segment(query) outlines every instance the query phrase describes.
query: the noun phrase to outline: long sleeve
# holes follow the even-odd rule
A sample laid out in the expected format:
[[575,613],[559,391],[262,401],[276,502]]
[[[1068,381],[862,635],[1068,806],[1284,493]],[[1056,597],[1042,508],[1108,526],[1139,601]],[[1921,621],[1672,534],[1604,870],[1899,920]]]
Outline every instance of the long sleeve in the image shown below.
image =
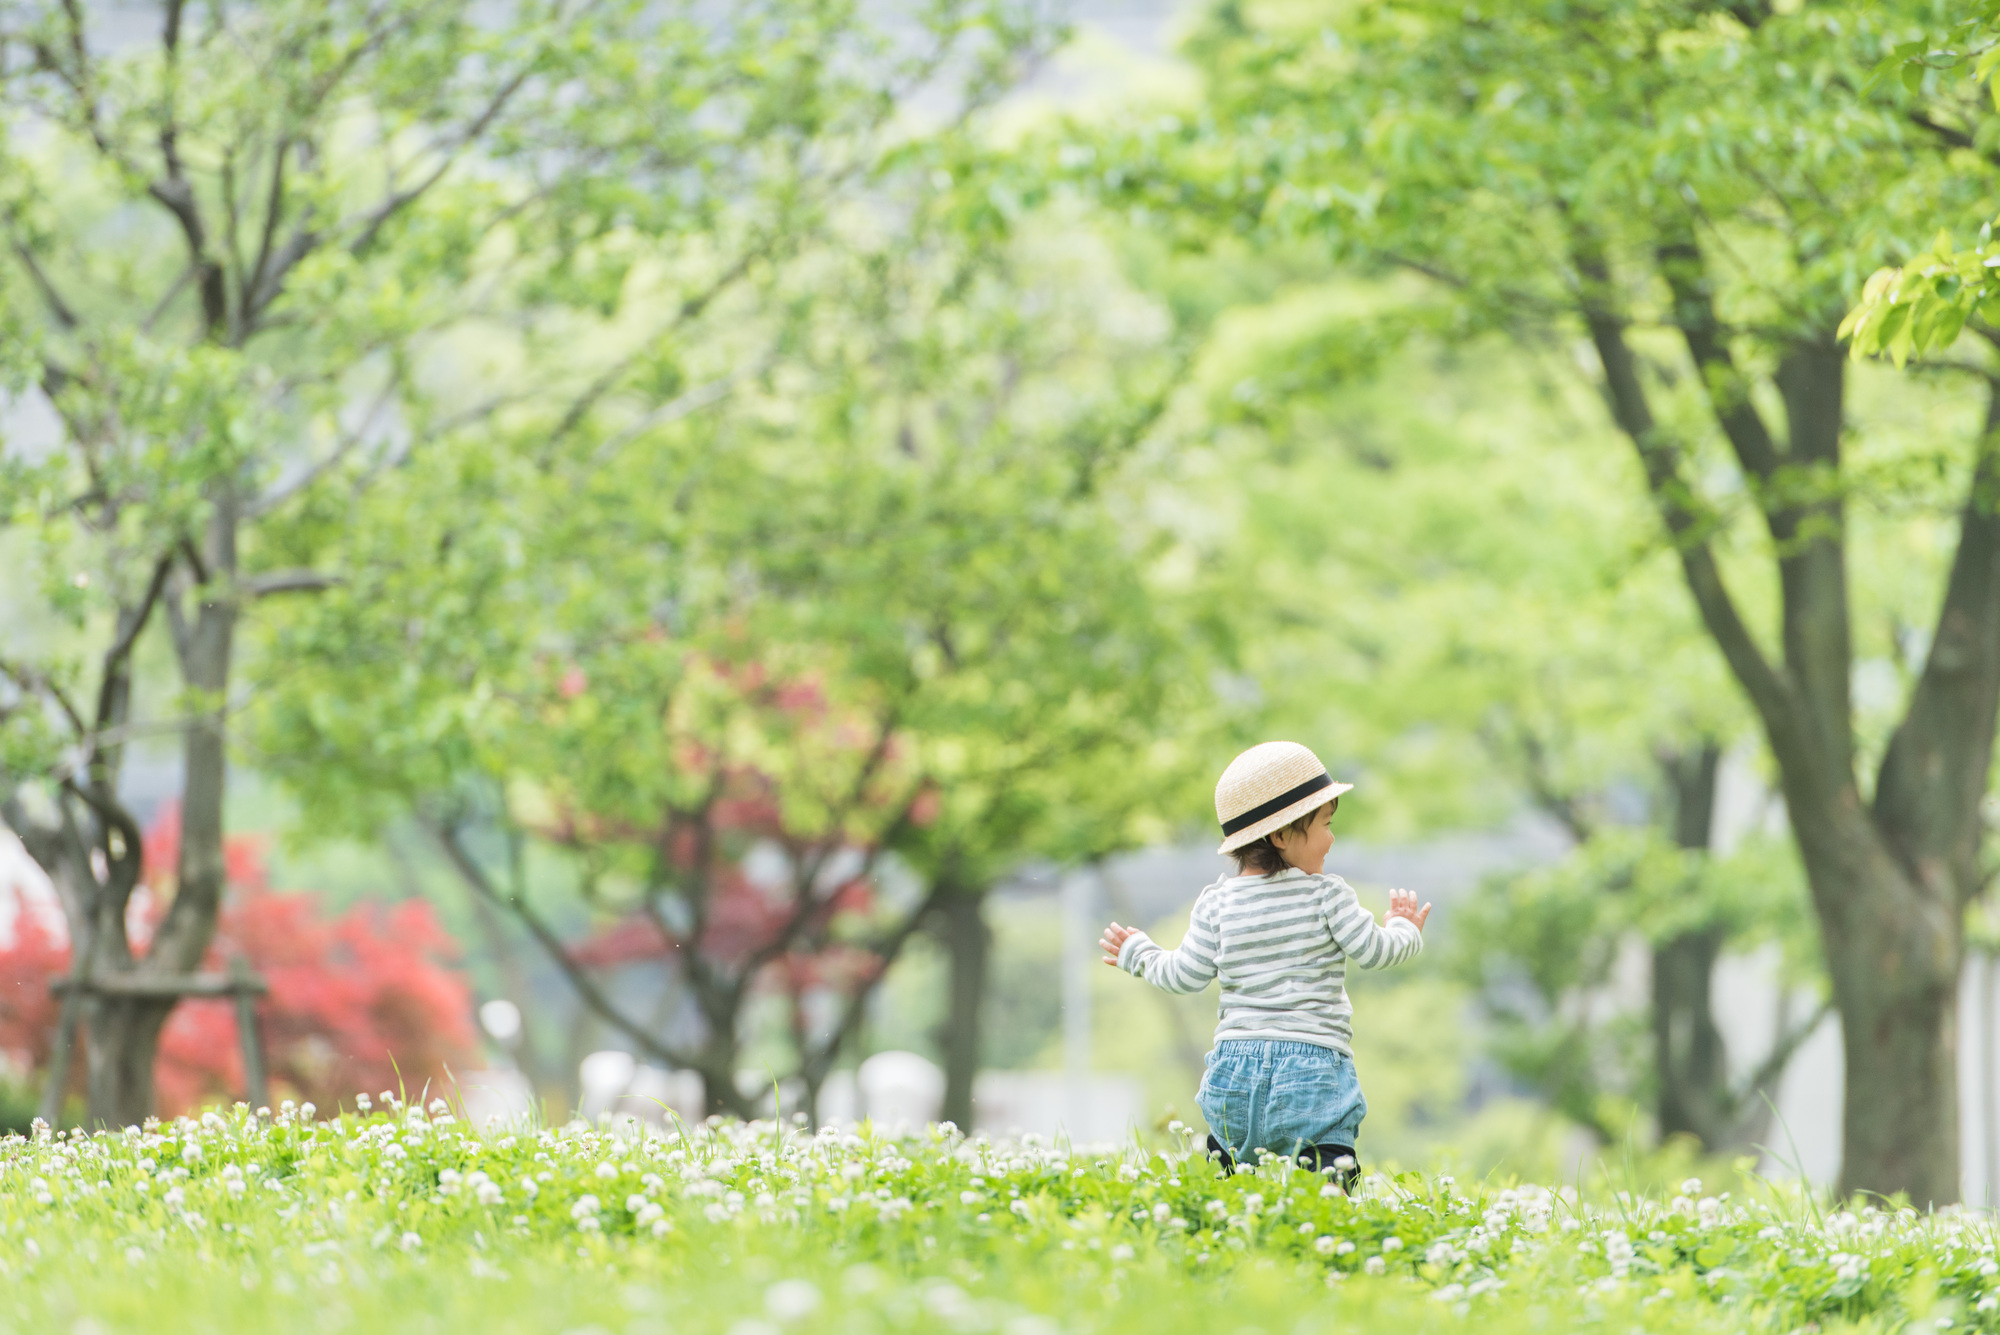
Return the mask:
[[1213,896],[1204,894],[1195,904],[1188,929],[1180,946],[1171,951],[1162,948],[1142,931],[1135,931],[1122,946],[1118,961],[1119,967],[1168,992],[1191,993],[1199,991],[1217,976],[1218,938],[1213,908]]
[[1333,876],[1329,880],[1330,901],[1327,907],[1327,923],[1335,942],[1344,953],[1361,968],[1380,969],[1407,962],[1421,952],[1423,944],[1422,932],[1406,918],[1391,918],[1386,925],[1377,923],[1372,914],[1359,904],[1355,891],[1343,880]]

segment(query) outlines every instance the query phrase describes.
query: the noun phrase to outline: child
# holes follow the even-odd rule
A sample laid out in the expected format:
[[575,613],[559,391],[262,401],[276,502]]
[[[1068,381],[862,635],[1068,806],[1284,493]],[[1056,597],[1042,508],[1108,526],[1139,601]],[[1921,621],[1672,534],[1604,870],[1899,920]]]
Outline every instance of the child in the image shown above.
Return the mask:
[[1343,985],[1348,958],[1365,968],[1389,967],[1418,955],[1430,906],[1404,890],[1391,890],[1388,914],[1379,926],[1343,880],[1321,870],[1334,838],[1328,826],[1340,796],[1353,785],[1334,782],[1309,748],[1290,742],[1269,742],[1250,748],[1228,766],[1216,787],[1216,806],[1224,837],[1219,851],[1234,855],[1239,872],[1202,890],[1182,945],[1169,953],[1138,930],[1111,923],[1100,940],[1108,965],[1125,969],[1170,992],[1193,993],[1220,976],[1221,992],[1216,1038],[1196,1100],[1210,1126],[1209,1148],[1228,1166],[1261,1150],[1294,1155],[1310,1169],[1337,1169],[1344,1187],[1358,1175],[1353,1147],[1366,1107],[1351,1057],[1352,1009]]

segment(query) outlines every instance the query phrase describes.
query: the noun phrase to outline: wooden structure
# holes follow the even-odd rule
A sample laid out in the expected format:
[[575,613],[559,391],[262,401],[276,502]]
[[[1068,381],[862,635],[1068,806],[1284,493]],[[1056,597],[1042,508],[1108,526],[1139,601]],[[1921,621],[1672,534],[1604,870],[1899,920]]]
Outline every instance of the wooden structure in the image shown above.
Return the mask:
[[236,957],[227,972],[208,972],[180,975],[158,975],[133,972],[103,972],[87,978],[79,974],[53,981],[50,988],[62,1001],[62,1011],[40,1114],[53,1127],[59,1118],[82,1002],[89,996],[136,999],[233,998],[244,1060],[246,1100],[252,1108],[269,1105],[268,1079],[263,1046],[255,1015],[255,999],[268,991],[267,981],[252,972],[246,960]]

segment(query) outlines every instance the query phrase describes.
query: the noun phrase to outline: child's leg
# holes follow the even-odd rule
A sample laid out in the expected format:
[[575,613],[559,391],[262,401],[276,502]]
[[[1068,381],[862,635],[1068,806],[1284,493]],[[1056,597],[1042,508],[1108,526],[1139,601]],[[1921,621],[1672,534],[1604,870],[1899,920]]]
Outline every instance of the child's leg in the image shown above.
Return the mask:
[[1352,1146],[1339,1144],[1321,1144],[1302,1149],[1296,1157],[1301,1166],[1311,1171],[1327,1173],[1343,1192],[1350,1194],[1359,1177],[1358,1159]]

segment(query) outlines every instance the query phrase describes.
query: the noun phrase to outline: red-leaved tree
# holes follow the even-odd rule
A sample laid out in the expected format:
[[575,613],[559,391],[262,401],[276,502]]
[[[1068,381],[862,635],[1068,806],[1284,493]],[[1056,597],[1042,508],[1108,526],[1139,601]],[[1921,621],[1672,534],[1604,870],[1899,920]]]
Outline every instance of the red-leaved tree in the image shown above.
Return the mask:
[[[228,894],[204,968],[220,970],[240,956],[270,985],[256,1008],[274,1097],[292,1097],[332,1107],[360,1092],[402,1087],[411,1095],[446,1085],[449,1068],[475,1051],[469,987],[452,965],[457,949],[427,903],[363,904],[329,917],[312,894],[273,891],[259,841],[246,835],[227,841]],[[11,931],[0,943],[0,1049],[16,1072],[40,1074],[46,1066],[57,1014],[49,984],[69,968],[69,949],[58,919],[41,912],[16,889]],[[204,998],[176,1007],[162,1034],[156,1075],[159,1110],[170,1116],[213,1102],[240,1099],[246,1086],[234,1003]],[[132,900],[128,927],[136,951],[142,954],[173,893],[173,869],[178,865],[179,815],[170,806],[146,833],[142,887]]]
[[[810,672],[785,673],[679,648],[661,634],[643,633],[599,642],[589,664],[548,663],[536,704],[541,722],[522,771],[540,776],[533,802],[494,801],[482,811],[462,805],[462,786],[423,814],[452,863],[477,895],[512,912],[564,974],[584,1004],[649,1059],[700,1074],[709,1111],[750,1115],[756,1104],[735,1086],[749,1003],[759,994],[785,996],[796,1065],[804,1111],[815,1114],[818,1090],[859,1023],[871,990],[936,904],[891,905],[876,892],[879,857],[898,832],[936,817],[937,797],[899,730],[900,696],[836,704]],[[519,857],[500,868],[474,851],[478,834],[496,825],[512,840],[533,838],[573,859],[601,926],[590,933],[566,937],[515,876]],[[604,975],[630,969],[651,971],[692,1006],[694,1034],[669,1038],[656,1020],[627,1009]]]

